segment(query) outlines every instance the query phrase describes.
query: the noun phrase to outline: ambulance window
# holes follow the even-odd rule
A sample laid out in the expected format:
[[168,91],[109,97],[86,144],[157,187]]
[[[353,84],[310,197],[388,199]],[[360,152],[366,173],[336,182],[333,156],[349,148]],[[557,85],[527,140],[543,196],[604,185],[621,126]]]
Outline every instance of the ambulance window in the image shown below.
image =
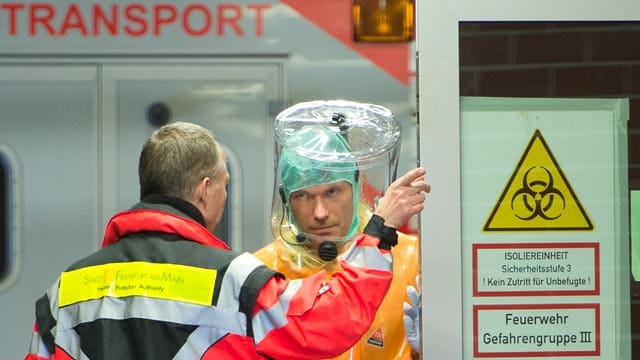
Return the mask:
[[3,159],[2,154],[0,154],[0,279],[4,278],[4,276],[8,267],[8,258],[7,260],[9,238],[8,240],[8,229],[7,222],[8,212],[7,195],[8,191],[6,163]]
[[240,192],[242,179],[241,170],[241,166],[238,155],[230,146],[219,142],[223,149],[227,157],[227,168],[229,175],[229,182],[226,187],[227,193],[227,199],[225,205],[224,212],[215,230],[215,235],[226,243],[234,250],[241,250],[243,247],[241,237],[240,223],[242,211],[241,206],[242,202]]
[[19,237],[20,230],[18,227],[22,210],[22,204],[20,203],[21,185],[21,169],[17,155],[11,149],[0,142],[0,292],[6,287],[15,279],[20,262],[18,249],[20,248]]

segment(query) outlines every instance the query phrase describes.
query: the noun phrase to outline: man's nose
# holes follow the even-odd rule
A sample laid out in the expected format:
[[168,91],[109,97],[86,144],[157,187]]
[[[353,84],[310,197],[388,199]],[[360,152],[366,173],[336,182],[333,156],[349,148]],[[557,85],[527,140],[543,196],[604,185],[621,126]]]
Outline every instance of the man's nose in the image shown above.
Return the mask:
[[314,207],[314,217],[319,220],[323,220],[327,218],[329,215],[329,213],[325,205],[321,199],[316,199]]

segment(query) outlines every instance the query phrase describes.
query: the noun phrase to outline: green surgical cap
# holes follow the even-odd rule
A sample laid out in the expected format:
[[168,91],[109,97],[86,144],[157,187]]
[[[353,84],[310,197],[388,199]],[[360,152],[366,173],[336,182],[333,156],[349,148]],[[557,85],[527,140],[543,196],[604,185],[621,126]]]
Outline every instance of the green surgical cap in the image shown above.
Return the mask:
[[354,209],[351,227],[347,236],[354,235],[358,224],[357,209],[359,194],[359,187],[357,183],[357,163],[344,160],[344,155],[350,153],[351,149],[342,135],[328,127],[313,125],[309,125],[298,130],[288,138],[281,151],[278,166],[282,187],[287,204],[291,193],[312,186],[335,183],[346,180],[352,186]]

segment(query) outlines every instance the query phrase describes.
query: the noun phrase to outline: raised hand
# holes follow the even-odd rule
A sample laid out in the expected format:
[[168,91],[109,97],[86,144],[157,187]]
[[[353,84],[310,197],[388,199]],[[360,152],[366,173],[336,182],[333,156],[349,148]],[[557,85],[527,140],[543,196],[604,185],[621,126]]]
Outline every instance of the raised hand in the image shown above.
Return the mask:
[[429,193],[431,188],[429,183],[424,180],[426,169],[419,167],[409,171],[392,183],[387,190],[375,209],[375,213],[383,218],[386,226],[397,228],[403,225],[413,216],[423,210],[426,197],[426,193]]

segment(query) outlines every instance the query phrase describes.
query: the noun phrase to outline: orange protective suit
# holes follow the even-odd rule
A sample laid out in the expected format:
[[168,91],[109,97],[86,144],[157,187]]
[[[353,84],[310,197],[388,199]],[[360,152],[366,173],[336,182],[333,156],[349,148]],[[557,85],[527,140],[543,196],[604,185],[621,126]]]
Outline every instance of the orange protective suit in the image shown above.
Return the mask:
[[[416,286],[415,280],[420,271],[419,256],[419,240],[417,236],[399,233],[398,244],[391,249],[394,258],[393,267],[393,279],[389,290],[377,312],[372,324],[365,334],[351,349],[334,359],[344,360],[351,359],[372,360],[412,359],[412,349],[406,338],[403,322],[403,302],[408,300],[406,289],[408,285]],[[275,241],[257,251],[253,254],[272,269],[283,273],[287,278],[294,279],[304,277],[324,269],[329,274],[334,271],[340,271],[337,261],[325,264],[321,269],[313,267],[305,266],[304,257],[299,256],[300,248],[285,241],[279,236]],[[360,223],[366,224],[366,221]]]

